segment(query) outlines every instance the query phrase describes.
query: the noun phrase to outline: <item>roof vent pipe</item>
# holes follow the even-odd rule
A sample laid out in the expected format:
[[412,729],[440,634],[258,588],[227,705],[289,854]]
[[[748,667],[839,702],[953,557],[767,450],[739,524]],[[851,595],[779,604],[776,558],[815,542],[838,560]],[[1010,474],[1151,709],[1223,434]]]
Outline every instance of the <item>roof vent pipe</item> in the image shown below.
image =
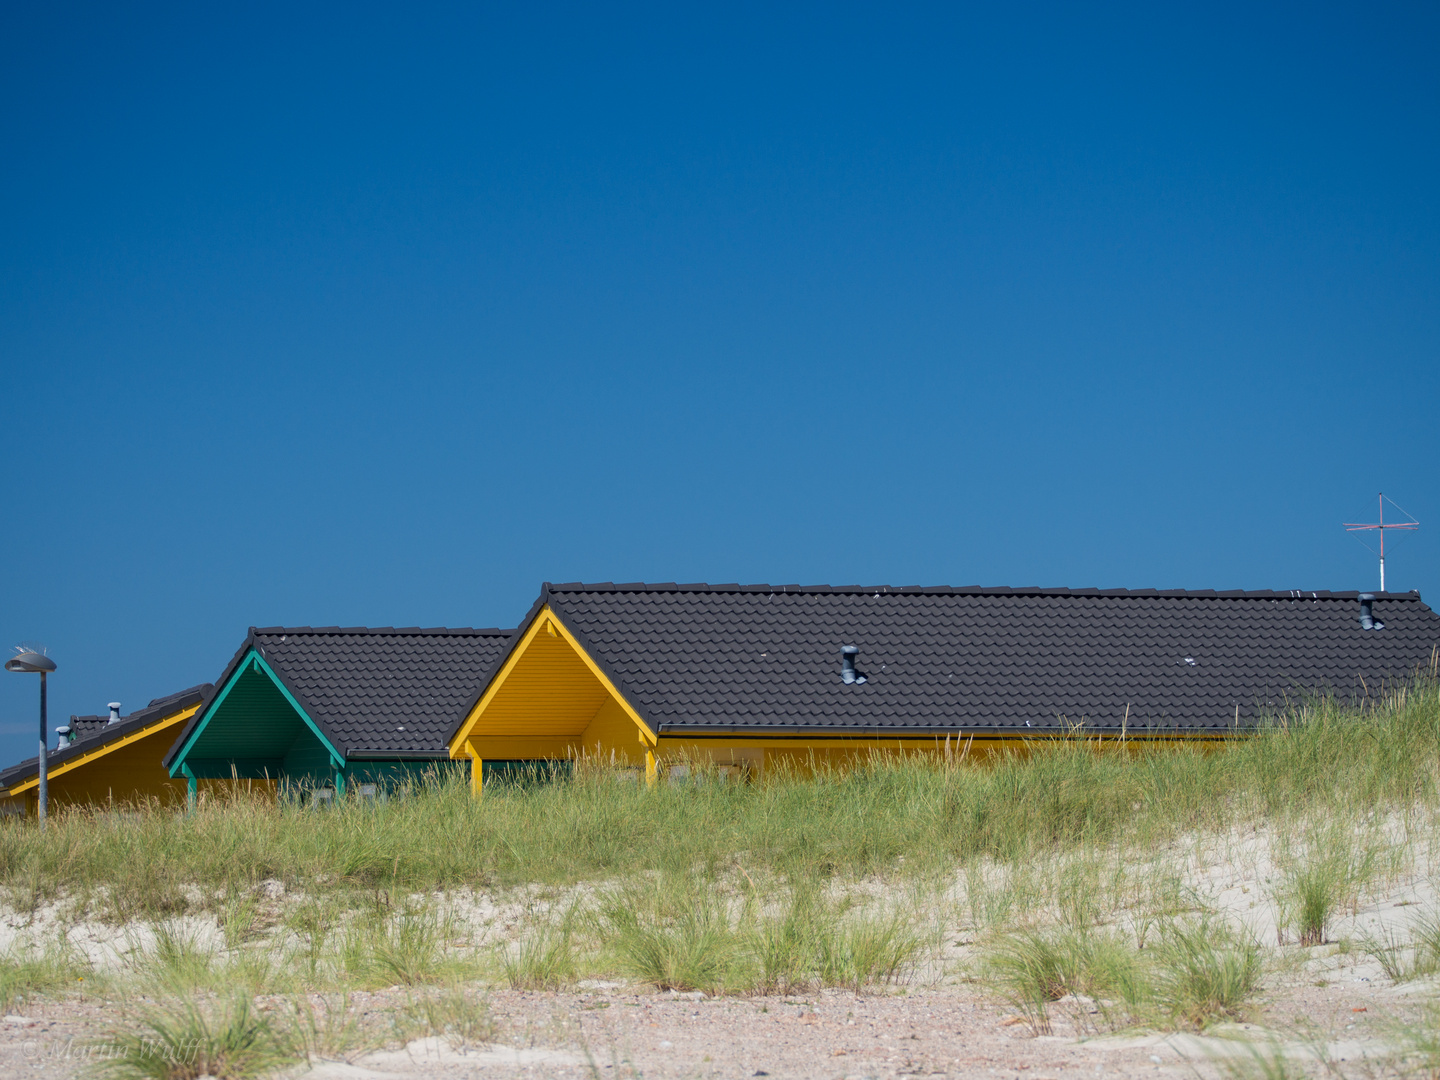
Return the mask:
[[1359,598],[1361,607],[1359,619],[1362,630],[1379,630],[1384,629],[1384,623],[1373,617],[1373,602],[1376,596],[1372,593],[1360,593]]
[[121,703],[111,701],[108,705],[109,713],[108,724],[112,724],[118,722],[121,718],[120,713]]
[[856,672],[855,659],[859,652],[858,647],[852,645],[842,646],[841,652],[842,656],[842,680],[844,684],[863,684],[867,681],[865,676]]

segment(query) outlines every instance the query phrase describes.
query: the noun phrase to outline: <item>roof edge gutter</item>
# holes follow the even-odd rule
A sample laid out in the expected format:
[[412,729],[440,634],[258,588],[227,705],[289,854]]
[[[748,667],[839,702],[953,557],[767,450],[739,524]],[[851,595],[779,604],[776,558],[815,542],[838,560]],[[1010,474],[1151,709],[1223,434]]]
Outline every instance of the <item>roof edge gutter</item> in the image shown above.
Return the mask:
[[448,750],[396,750],[374,749],[350,749],[345,753],[346,761],[399,760],[450,760]]

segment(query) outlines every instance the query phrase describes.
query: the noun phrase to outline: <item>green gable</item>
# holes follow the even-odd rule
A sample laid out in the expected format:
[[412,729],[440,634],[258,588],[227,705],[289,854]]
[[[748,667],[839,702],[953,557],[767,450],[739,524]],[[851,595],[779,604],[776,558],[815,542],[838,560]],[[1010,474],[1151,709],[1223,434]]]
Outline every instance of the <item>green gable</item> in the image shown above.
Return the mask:
[[267,779],[323,785],[331,784],[337,771],[343,772],[345,760],[280,681],[264,659],[252,650],[237,667],[171,763],[170,774],[195,779]]

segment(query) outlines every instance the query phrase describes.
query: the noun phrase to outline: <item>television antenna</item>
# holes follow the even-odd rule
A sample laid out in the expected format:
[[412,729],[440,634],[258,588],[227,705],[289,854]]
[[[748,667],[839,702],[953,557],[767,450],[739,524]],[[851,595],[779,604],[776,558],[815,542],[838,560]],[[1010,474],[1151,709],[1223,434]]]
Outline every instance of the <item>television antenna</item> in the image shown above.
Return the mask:
[[[1379,551],[1380,591],[1385,592],[1385,530],[1418,531],[1420,522],[1392,500],[1379,493],[1378,498],[1379,521],[1374,523],[1344,523],[1345,529],[1353,534],[1374,531],[1379,533]],[[1402,515],[1405,520],[1388,522],[1384,521],[1384,508],[1387,503]],[[1371,551],[1376,551],[1357,534],[1357,539]]]

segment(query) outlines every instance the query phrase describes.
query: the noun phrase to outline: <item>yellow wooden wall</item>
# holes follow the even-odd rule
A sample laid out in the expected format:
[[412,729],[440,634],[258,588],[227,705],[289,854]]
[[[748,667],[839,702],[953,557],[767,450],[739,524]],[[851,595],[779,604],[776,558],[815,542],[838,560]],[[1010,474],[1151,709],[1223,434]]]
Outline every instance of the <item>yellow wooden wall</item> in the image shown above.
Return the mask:
[[166,804],[184,804],[186,797],[185,780],[172,780],[160,762],[175,734],[168,727],[109,752],[48,781],[49,800],[53,805],[99,803],[155,798]]
[[639,731],[634,722],[615,699],[607,694],[590,721],[577,745],[571,743],[571,753],[582,750],[588,757],[601,760],[615,759],[617,764],[632,766],[644,765],[644,750]]
[[[690,739],[661,737],[655,750],[663,776],[668,766],[690,760],[718,765],[744,764],[752,776],[780,767],[802,773],[812,769],[850,769],[878,760],[918,757],[930,760],[985,764],[1005,755],[1026,755],[1039,747],[1082,735],[1037,735],[1023,738],[998,736],[904,739],[857,738],[845,739],[820,737],[791,739],[757,737],[726,739]],[[1155,745],[1190,746],[1207,751],[1223,745],[1225,735],[1182,735],[1139,738],[1089,737],[1089,744],[1133,753]]]

